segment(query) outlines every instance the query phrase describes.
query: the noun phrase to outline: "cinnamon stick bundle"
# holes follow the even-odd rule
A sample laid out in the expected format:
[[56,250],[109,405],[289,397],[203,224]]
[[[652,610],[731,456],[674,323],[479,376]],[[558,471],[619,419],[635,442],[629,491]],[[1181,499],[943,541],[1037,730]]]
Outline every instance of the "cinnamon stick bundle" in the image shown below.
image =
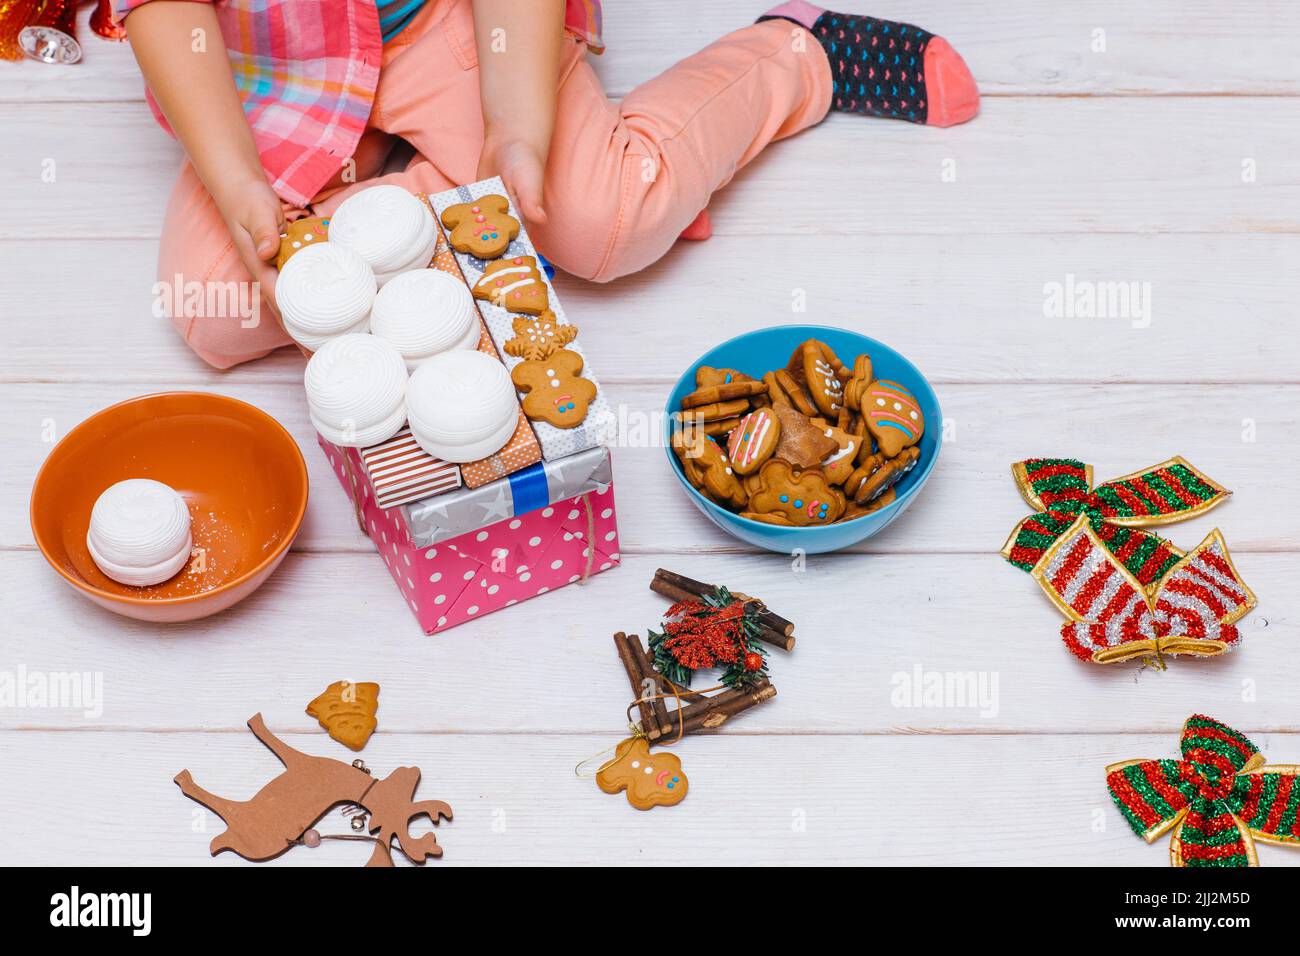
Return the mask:
[[[712,596],[717,590],[716,586],[698,581],[661,568],[656,571],[649,588],[673,601],[701,601],[707,596]],[[762,601],[741,593],[732,591],[737,598],[748,602],[758,609],[757,619],[761,629],[757,637],[765,643],[790,651],[795,646],[794,624],[766,608]]]

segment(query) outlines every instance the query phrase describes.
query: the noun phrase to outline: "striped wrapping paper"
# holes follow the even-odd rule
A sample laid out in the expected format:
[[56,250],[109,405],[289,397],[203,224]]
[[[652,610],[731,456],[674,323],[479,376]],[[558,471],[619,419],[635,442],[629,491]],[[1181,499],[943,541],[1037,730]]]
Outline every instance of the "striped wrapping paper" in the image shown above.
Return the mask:
[[408,428],[404,428],[386,442],[360,451],[360,456],[378,506],[386,509],[461,488],[462,483],[460,468],[456,465],[433,458],[418,445]]

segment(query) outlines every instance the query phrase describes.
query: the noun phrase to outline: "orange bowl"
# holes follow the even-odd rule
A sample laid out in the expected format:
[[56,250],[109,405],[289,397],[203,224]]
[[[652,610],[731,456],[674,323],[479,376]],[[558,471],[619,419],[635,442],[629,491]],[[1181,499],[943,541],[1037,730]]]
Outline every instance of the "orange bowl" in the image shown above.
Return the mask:
[[[309,494],[306,465],[294,439],[278,422],[252,405],[221,395],[198,392],[171,392],[138,397],[104,409],[77,426],[53,449],[36,477],[29,510],[36,543],[49,564],[74,588],[108,610],[151,622],[177,622],[202,618],[228,608],[256,590],[279,565],[300,528]],[[171,486],[186,499],[191,516],[194,553],[185,567],[170,580],[148,587],[122,585],[105,576],[93,562],[85,542],[92,507],[104,489],[128,478],[151,478]]]

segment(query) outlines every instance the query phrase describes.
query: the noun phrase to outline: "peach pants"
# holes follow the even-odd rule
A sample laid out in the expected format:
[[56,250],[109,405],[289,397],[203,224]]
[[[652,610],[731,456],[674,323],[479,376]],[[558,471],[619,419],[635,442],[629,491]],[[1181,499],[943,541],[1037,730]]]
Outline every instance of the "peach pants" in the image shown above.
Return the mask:
[[[830,71],[822,47],[790,22],[776,19],[737,30],[632,91],[620,104],[609,103],[579,39],[567,36],[558,91],[557,117],[544,186],[549,225],[529,228],[537,249],[560,269],[600,283],[640,270],[659,259],[723,186],[768,144],[819,122],[828,112],[831,95]],[[312,203],[313,213],[327,215],[351,192],[383,181],[430,193],[475,180],[482,143],[480,96],[470,0],[429,0],[415,21],[385,47],[381,76],[367,130],[355,154],[357,182],[324,190]],[[171,193],[161,237],[158,273],[163,281],[238,282],[249,279],[214,202],[187,161]],[[228,318],[193,318],[180,314],[171,320],[190,347],[209,364],[223,369],[259,357],[291,342],[278,324],[268,318],[252,329]],[[418,153],[404,171],[379,176],[398,137],[410,143]]]

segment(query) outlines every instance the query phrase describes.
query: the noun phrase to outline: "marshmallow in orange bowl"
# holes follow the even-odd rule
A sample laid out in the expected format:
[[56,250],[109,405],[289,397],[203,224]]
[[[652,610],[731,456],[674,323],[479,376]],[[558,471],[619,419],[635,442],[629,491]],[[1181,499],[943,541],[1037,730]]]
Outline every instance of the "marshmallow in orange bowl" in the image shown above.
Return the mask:
[[185,499],[167,484],[151,479],[135,478],[117,482],[103,492],[93,505],[86,538],[87,549],[95,564],[106,576],[119,583],[137,588],[161,583],[178,574],[188,561],[192,551],[191,518]]
[[418,269],[399,275],[380,289],[373,306],[370,329],[372,333],[393,343],[401,353],[411,371],[431,356],[454,349],[476,349],[482,332],[473,298],[464,282],[448,273],[432,269]]
[[407,413],[410,430],[417,443],[431,456],[446,462],[463,463],[481,460],[497,452],[509,442],[518,426],[519,410],[515,389],[503,364],[494,357],[478,351],[454,350],[436,355],[423,362],[411,377],[407,393]]
[[312,424],[324,439],[341,447],[365,448],[387,440],[400,430],[406,419],[405,399],[408,379],[405,363],[396,346],[384,339],[369,334],[359,333],[340,336],[329,341],[312,356],[303,375]]
[[339,335],[367,331],[377,287],[373,271],[357,253],[345,247],[326,241],[298,250],[285,264],[276,281],[275,298],[286,333],[305,348],[314,352]]
[[329,228],[329,242],[349,248],[358,253],[372,269],[380,286],[406,271],[426,268],[433,257],[438,235],[437,227],[429,207],[406,189],[392,185],[379,185],[360,190],[343,201],[332,215]]

